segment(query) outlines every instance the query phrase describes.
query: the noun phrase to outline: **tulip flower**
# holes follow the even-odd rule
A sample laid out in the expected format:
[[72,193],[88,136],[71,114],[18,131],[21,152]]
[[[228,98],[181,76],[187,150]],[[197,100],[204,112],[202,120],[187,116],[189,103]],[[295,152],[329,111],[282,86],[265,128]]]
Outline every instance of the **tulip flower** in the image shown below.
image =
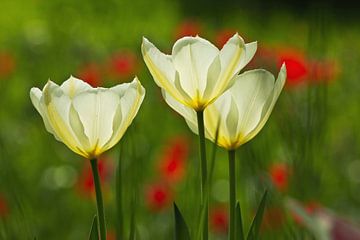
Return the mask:
[[142,47],[142,52],[145,62],[157,85],[161,87],[164,98],[172,97],[184,105],[189,107],[197,111],[203,110],[234,83],[234,78],[240,71],[251,59],[256,52],[257,44],[256,42],[245,44],[242,38],[237,34],[230,38],[221,50],[217,48],[205,39],[198,37],[184,37],[178,40],[174,45],[172,51],[172,55],[167,55],[161,52],[150,42],[144,37]]
[[121,84],[108,89],[102,88],[93,88],[88,84],[79,79],[71,77],[60,86],[49,80],[42,91],[37,88],[32,88],[30,92],[31,101],[42,117],[47,131],[54,135],[57,140],[62,142],[74,152],[88,159],[96,158],[102,153],[114,146],[121,138],[136,115],[144,97],[145,91],[136,77],[131,83]]
[[94,88],[80,79],[71,77],[60,86],[50,81],[46,84],[42,91],[37,88],[32,88],[30,92],[31,101],[36,109],[42,117],[47,131],[54,135],[56,139],[62,142],[74,152],[91,160],[91,164],[95,187],[98,214],[97,219],[99,224],[100,240],[106,240],[106,232],[104,211],[101,190],[97,159],[98,156],[115,145],[121,138],[136,115],[143,100],[145,94],[145,90],[136,77],[131,83],[124,83],[108,89],[104,88]]
[[[235,195],[235,149],[249,141],[256,136],[263,127],[268,119],[283,87],[285,83],[286,75],[286,68],[283,63],[276,82],[274,77],[270,72],[260,69],[248,71],[236,77],[234,85],[230,88],[212,104],[209,105],[204,111],[205,133],[206,137],[229,151],[230,195],[230,239],[235,239],[234,232]],[[179,103],[174,99],[168,98],[167,102],[170,106],[184,117],[189,127],[194,133],[198,134],[198,124],[196,120],[196,114],[194,110]],[[217,126],[219,128],[218,137],[216,140]]]

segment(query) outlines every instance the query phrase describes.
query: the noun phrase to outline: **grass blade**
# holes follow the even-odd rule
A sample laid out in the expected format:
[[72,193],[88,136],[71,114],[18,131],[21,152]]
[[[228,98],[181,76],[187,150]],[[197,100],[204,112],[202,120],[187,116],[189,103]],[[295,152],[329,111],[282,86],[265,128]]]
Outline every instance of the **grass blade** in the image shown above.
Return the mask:
[[235,222],[235,239],[238,240],[242,240],[246,239],[244,237],[243,225],[241,211],[240,204],[238,201],[236,205]]
[[250,228],[247,238],[247,240],[255,240],[259,239],[259,232],[262,221],[263,216],[265,208],[265,206],[267,195],[267,191],[265,191],[260,203],[253,221]]
[[98,223],[97,215],[95,215],[93,219],[91,229],[89,234],[89,238],[87,239],[92,240],[99,240]]
[[174,202],[174,207],[175,225],[175,240],[190,240],[190,235],[189,230],[183,217],[179,209],[175,203]]

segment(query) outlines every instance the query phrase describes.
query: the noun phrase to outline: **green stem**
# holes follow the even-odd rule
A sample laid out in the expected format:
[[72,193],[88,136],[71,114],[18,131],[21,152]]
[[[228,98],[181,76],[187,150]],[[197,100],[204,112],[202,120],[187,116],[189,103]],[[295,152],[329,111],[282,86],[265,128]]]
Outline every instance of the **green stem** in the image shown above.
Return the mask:
[[103,203],[101,188],[99,174],[97,165],[97,159],[95,158],[90,160],[92,171],[94,181],[96,196],[97,207],[99,228],[100,232],[100,240],[106,240],[106,232],[105,219]]
[[[197,111],[197,120],[198,124],[199,142],[200,158],[201,168],[201,207],[204,207],[206,203],[207,196],[207,192],[208,192],[206,184],[207,184],[207,163],[206,158],[205,137],[205,132],[204,125],[203,110],[199,111]],[[208,210],[206,206],[205,212],[205,216],[203,232],[203,240],[207,240],[208,238]]]
[[235,215],[236,195],[236,187],[235,182],[236,184],[235,175],[235,150],[229,150],[228,154],[229,160],[229,198],[230,202],[229,213],[230,218],[229,231],[229,239],[231,240],[235,240]]

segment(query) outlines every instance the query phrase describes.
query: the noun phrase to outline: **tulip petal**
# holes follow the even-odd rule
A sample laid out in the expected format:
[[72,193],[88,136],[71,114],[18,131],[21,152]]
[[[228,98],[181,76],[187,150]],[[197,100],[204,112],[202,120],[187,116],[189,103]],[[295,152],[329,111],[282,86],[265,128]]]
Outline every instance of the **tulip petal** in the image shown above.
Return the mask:
[[126,84],[122,84],[118,86],[110,89],[117,93],[120,98],[120,103],[117,107],[113,119],[112,129],[113,133],[111,137],[107,143],[103,147],[105,151],[110,148],[118,142],[124,134],[136,115],[144,98],[145,94],[145,90],[142,86],[139,80],[136,78],[130,83]]
[[50,81],[44,86],[43,96],[45,107],[45,111],[50,124],[55,133],[54,135],[59,139],[73,151],[87,158],[87,153],[82,148],[75,135],[71,128],[69,120],[69,116],[71,101],[67,95],[61,90],[59,86],[54,83]]
[[251,131],[248,135],[245,140],[248,141],[258,134],[258,133],[263,127],[267,121],[269,117],[282,90],[285,84],[286,78],[287,73],[285,64],[283,64],[278,75],[278,77],[275,83],[275,85],[271,95],[268,99],[268,100],[263,109],[261,116],[261,120],[256,127],[256,128]]
[[[272,93],[274,85],[275,80],[273,75],[267,71],[260,69],[248,71],[242,74],[237,77],[236,82],[230,90],[236,101],[237,106],[239,111],[239,121],[237,131],[239,135],[239,138],[243,138],[245,136],[254,129],[261,120],[261,116],[262,110],[265,104],[269,97]],[[239,139],[240,143],[243,140]]]
[[246,51],[244,61],[241,63],[240,68],[242,69],[244,67],[251,61],[255,54],[257,50],[257,42],[253,42],[245,44]]
[[242,38],[236,33],[232,38],[231,37],[221,50],[219,54],[220,58],[221,68],[221,72],[218,80],[215,86],[212,94],[213,98],[211,101],[216,100],[214,99],[220,95],[234,83],[234,76],[239,73],[242,67],[242,64],[245,60],[245,44]]
[[60,89],[67,95],[71,98],[72,98],[76,95],[88,90],[93,89],[89,84],[83,81],[72,76],[70,76],[70,78],[64,82],[62,83],[64,84],[60,85]]
[[202,38],[198,37],[185,37],[180,39],[174,44],[172,52],[172,61],[174,65],[176,70],[179,74],[181,81],[181,86],[190,97],[196,101],[202,99],[203,94],[207,86],[207,76],[208,70],[210,66],[213,62],[215,58],[219,53],[219,50],[212,44],[208,41]]
[[47,116],[46,111],[44,111],[44,105],[42,101],[41,100],[42,96],[42,92],[40,89],[36,88],[31,88],[30,92],[30,96],[32,103],[38,112],[41,116],[43,120],[46,130],[50,133],[54,135],[57,140],[60,141],[59,137],[55,134],[53,129],[52,128]]
[[99,88],[81,93],[75,96],[73,100],[73,104],[74,108],[79,115],[79,117],[84,127],[84,131],[89,140],[90,144],[90,148],[93,149],[92,155],[97,156],[102,152],[102,147],[111,137],[113,133],[112,128],[113,119],[115,114],[116,109],[119,101],[119,97],[113,91],[106,89],[102,88]]
[[182,103],[186,104],[186,101],[190,101],[191,99],[181,95],[175,86],[175,81],[176,71],[173,65],[171,57],[172,56],[166,55],[161,52],[149,41],[144,37],[141,48],[143,56],[145,62],[157,85],[162,88],[169,92],[172,96]]
[[163,97],[168,105],[174,110],[181,115],[185,119],[189,126],[191,130],[195,133],[197,133],[197,116],[195,110],[180,103],[173,98],[170,94],[163,90],[162,93]]

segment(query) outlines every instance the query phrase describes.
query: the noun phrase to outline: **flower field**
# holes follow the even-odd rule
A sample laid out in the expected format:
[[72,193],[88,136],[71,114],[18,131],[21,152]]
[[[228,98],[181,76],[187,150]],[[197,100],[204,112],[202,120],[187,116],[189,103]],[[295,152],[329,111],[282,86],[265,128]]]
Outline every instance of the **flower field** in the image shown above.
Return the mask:
[[227,0],[222,3],[159,0],[119,1],[6,0],[1,3],[0,26],[0,89],[2,93],[0,115],[0,239],[75,239],[119,240],[124,239],[160,240],[284,239],[306,239],[335,240],[360,239],[360,89],[358,67],[360,60],[360,19],[350,7],[340,8],[332,1],[323,5],[304,1],[302,7],[294,3],[265,4],[258,0],[242,5],[235,1]]

